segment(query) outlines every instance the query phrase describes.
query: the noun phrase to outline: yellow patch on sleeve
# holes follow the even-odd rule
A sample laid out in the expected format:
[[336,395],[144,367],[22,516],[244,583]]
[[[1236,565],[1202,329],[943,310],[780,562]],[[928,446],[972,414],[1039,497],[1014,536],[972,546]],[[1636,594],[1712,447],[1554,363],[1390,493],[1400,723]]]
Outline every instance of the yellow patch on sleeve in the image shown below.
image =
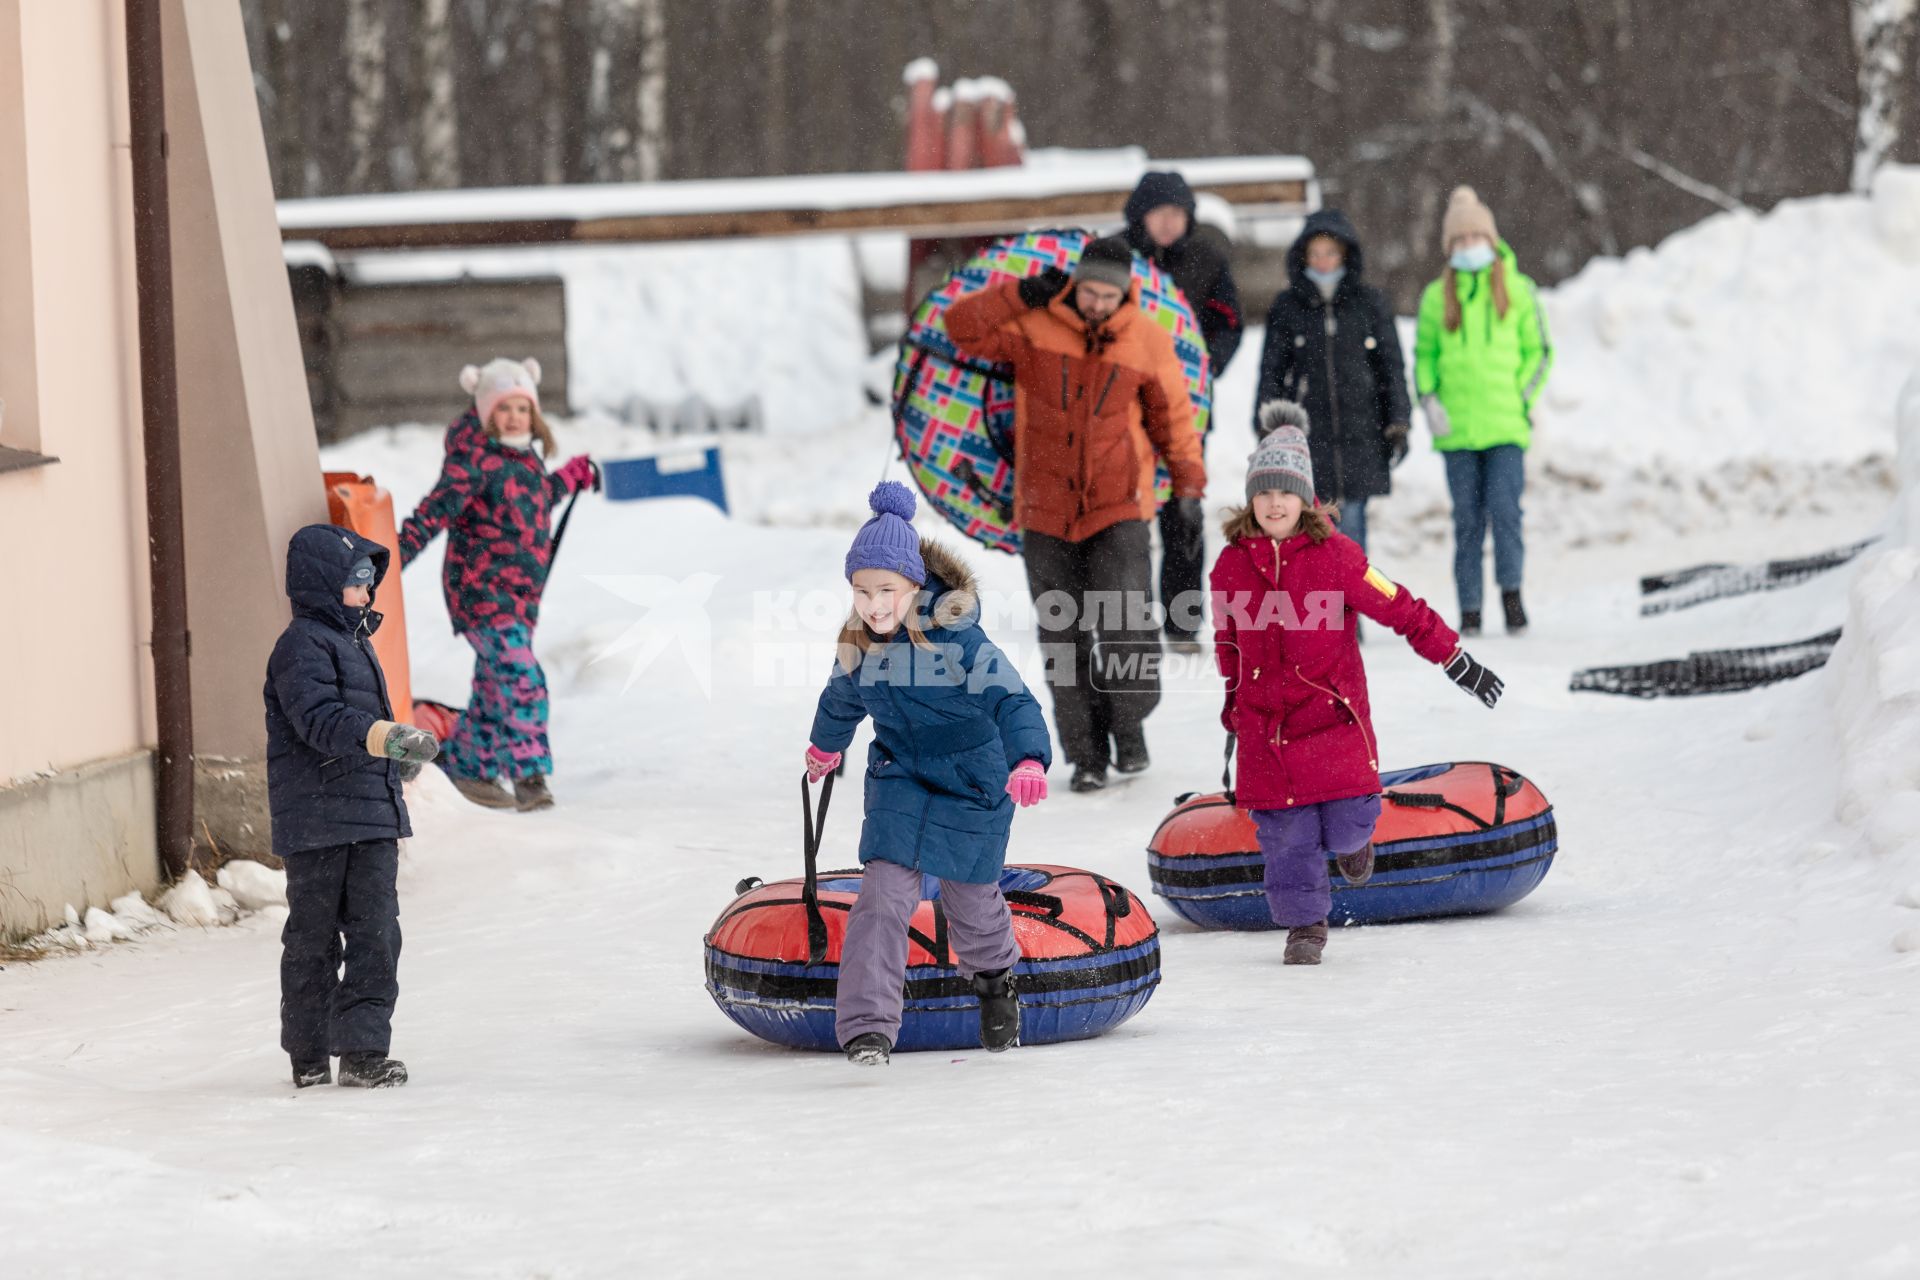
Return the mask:
[[1379,572],[1376,568],[1369,566],[1365,574],[1365,580],[1385,598],[1391,600],[1397,596],[1399,589],[1396,584]]

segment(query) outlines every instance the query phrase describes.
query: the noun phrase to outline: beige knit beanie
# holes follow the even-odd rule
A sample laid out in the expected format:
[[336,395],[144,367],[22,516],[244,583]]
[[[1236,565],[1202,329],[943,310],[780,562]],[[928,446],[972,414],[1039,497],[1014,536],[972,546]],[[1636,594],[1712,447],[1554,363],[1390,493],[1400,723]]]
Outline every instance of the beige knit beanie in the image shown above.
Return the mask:
[[1479,198],[1470,186],[1461,185],[1452,192],[1443,218],[1442,239],[1442,253],[1449,253],[1457,238],[1465,235],[1482,234],[1497,245],[1499,238],[1493,213]]

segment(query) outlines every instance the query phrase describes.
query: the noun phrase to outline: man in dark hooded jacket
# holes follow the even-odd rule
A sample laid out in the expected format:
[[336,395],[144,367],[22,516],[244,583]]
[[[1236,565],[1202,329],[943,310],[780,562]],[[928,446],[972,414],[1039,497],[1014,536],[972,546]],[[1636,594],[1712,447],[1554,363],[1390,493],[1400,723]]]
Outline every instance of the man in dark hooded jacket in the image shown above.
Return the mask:
[[1289,285],[1276,296],[1268,314],[1255,413],[1255,430],[1258,434],[1259,407],[1273,400],[1291,400],[1305,408],[1310,420],[1308,440],[1319,499],[1340,504],[1339,530],[1366,548],[1366,500],[1390,493],[1390,470],[1406,456],[1410,403],[1402,354],[1392,309],[1382,291],[1365,283],[1363,250],[1353,226],[1339,210],[1322,210],[1310,216],[1288,254]]
[[382,619],[370,606],[389,565],[389,550],[338,526],[310,525],[294,534],[287,551],[286,588],[295,615],[269,657],[264,692],[273,852],[286,867],[289,915],[283,931],[281,1044],[291,1057],[295,1084],[301,1088],[331,1080],[330,1056],[341,1057],[340,1084],[382,1088],[406,1082],[405,1067],[387,1057],[401,943],[397,899],[398,839],[412,835],[402,789],[403,768],[415,769],[438,752],[433,735],[393,720],[384,676],[370,639]]
[[[1194,234],[1195,196],[1181,173],[1150,170],[1142,178],[1125,206],[1128,244],[1174,279],[1199,322],[1215,386],[1238,348],[1243,328],[1237,292],[1226,256],[1205,239]],[[1198,500],[1173,500],[1162,507],[1158,518],[1163,548],[1160,588],[1161,602],[1168,612],[1164,630],[1175,649],[1197,651],[1204,563],[1204,512]]]

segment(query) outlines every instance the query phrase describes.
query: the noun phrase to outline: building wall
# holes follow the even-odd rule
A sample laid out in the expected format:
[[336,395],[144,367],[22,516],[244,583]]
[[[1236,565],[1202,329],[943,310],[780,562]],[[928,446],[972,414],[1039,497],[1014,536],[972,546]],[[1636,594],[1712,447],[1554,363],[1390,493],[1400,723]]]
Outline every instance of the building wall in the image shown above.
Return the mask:
[[0,903],[0,933],[21,931],[72,901],[78,906],[156,882],[149,746],[153,739],[143,485],[122,5],[115,0],[0,0],[0,202],[0,402],[0,443],[58,458],[53,464],[0,473],[0,714]]

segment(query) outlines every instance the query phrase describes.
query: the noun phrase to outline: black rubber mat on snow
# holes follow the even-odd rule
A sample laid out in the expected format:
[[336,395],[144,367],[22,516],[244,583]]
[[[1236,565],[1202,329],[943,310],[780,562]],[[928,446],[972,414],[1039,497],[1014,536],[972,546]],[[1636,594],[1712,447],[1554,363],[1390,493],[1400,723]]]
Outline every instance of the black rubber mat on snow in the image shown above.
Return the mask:
[[1641,616],[1651,616],[1702,604],[1713,600],[1790,587],[1851,561],[1878,539],[1868,539],[1852,545],[1809,556],[1748,565],[1706,564],[1641,578]]
[[1570,683],[1571,690],[1650,698],[1739,692],[1791,679],[1825,665],[1842,633],[1836,629],[1802,641],[1770,646],[1696,652],[1683,658],[1638,665],[1593,668],[1575,672]]

